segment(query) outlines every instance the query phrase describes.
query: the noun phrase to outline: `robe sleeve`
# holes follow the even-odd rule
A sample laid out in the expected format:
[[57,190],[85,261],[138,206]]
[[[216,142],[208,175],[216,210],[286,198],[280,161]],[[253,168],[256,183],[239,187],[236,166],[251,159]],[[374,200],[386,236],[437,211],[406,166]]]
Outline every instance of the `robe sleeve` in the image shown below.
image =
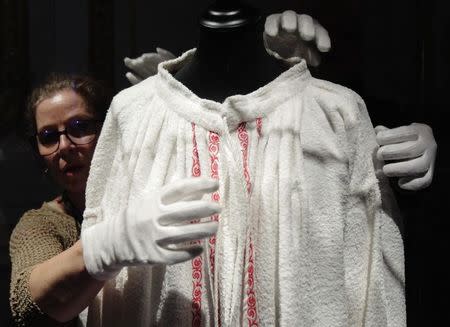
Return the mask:
[[104,122],[97,144],[91,164],[89,177],[87,182],[86,191],[86,207],[84,214],[83,229],[103,220],[105,212],[105,201],[109,201],[105,195],[107,190],[116,188],[113,184],[117,184],[119,181],[120,172],[123,168],[122,156],[120,146],[120,133],[116,115],[117,103],[113,100]]
[[373,127],[363,100],[355,94],[354,101],[357,108],[356,120],[347,124],[349,171],[349,184],[347,202],[348,207],[344,234],[345,240],[345,247],[346,285],[349,290],[350,316],[353,324],[368,324],[376,321],[378,326],[406,326],[404,258],[401,220],[393,193],[389,186],[389,182],[382,172],[383,163],[376,159],[376,152],[378,148]]

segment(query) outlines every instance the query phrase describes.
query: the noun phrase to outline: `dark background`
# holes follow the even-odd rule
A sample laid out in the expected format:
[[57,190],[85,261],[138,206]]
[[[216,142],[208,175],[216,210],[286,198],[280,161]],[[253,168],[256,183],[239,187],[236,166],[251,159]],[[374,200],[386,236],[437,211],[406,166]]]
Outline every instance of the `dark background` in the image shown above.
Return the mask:
[[[350,87],[359,93],[366,101],[373,123],[393,127],[418,122],[431,124],[438,144],[438,157],[433,185],[425,191],[410,193],[397,190],[397,195],[406,219],[406,238],[408,326],[450,325],[447,309],[450,272],[446,261],[449,251],[447,216],[444,211],[448,195],[445,188],[449,181],[448,155],[447,151],[450,138],[446,135],[447,97],[450,93],[449,80],[450,37],[449,14],[444,9],[444,0],[340,0],[258,0],[248,2],[268,14],[290,9],[313,16],[329,31],[332,41],[332,51],[323,57],[323,64],[313,71],[313,75]],[[50,0],[31,1],[19,0],[0,0],[0,326],[10,326],[8,295],[10,267],[8,253],[8,240],[12,229],[24,211],[37,206],[55,194],[55,188],[44,176],[21,136],[21,116],[28,91],[50,72],[88,72],[105,81],[117,91],[129,86],[124,74],[123,56],[135,57],[144,52],[152,52],[158,46],[169,50],[178,55],[197,44],[197,19],[203,9],[213,1],[201,0],[192,1],[96,0],[62,1]]]

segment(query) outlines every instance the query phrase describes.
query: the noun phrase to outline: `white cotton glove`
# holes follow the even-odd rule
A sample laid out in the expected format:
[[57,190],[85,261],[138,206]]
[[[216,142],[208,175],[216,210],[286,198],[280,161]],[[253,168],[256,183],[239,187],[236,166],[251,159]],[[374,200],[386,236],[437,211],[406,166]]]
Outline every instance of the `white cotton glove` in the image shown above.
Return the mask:
[[377,126],[375,129],[377,142],[380,146],[377,152],[377,158],[386,161],[396,161],[396,162],[385,164],[383,168],[384,174],[389,177],[400,177],[398,183],[402,189],[415,191],[425,188],[431,184],[434,172],[434,168],[437,149],[437,145],[433,135],[431,127],[425,124],[415,123],[410,124],[412,125],[389,129],[383,126]]
[[126,73],[126,77],[129,81],[133,85],[138,83],[147,78],[156,74],[157,72],[157,67],[159,63],[175,58],[175,55],[169,51],[161,48],[156,48],[156,52],[145,53],[138,57],[134,59],[124,58],[124,63],[127,68],[132,71]]
[[268,16],[265,23],[264,40],[264,44],[266,49],[269,54],[285,62],[290,65],[300,62],[302,58],[305,59],[308,65],[315,67],[320,64],[320,56],[319,52],[328,52],[331,47],[331,41],[328,33],[326,29],[310,16],[305,14],[299,15],[289,9],[281,14],[275,14]]
[[132,204],[123,212],[119,213],[115,219],[107,219],[83,230],[81,236],[85,265],[89,274],[98,280],[106,280],[113,277],[125,266],[130,266],[160,264],[174,264],[191,259],[199,255],[203,249],[200,244],[187,246],[183,243],[210,237],[217,232],[218,223],[214,221],[190,223],[192,221],[219,213],[221,208],[218,204],[209,200],[200,200],[204,194],[213,192],[218,189],[218,183],[215,179],[201,178],[186,178],[166,185],[158,192],[145,194]]

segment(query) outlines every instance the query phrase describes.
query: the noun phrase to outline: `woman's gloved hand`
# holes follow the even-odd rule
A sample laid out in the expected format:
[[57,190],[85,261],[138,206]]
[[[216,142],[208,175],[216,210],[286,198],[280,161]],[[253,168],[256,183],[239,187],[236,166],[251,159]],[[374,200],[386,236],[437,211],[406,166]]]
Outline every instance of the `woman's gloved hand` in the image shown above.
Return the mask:
[[265,47],[267,52],[278,59],[285,61],[288,65],[293,65],[301,61],[301,59],[305,59],[308,65],[315,67],[320,64],[320,52],[328,52],[331,47],[331,41],[327,30],[309,15],[302,14],[300,15],[291,10],[287,10],[280,14],[275,14],[268,16],[265,23],[264,40]]
[[145,194],[137,200],[131,203],[127,209],[120,213],[113,219],[107,219],[84,230],[81,235],[85,265],[89,274],[98,280],[106,280],[115,276],[123,266],[128,266],[162,264],[173,264],[189,260],[199,255],[203,249],[201,245],[197,244],[188,246],[182,243],[195,241],[213,236],[217,231],[218,225],[217,221],[198,222],[192,223],[192,221],[219,213],[221,209],[218,204],[209,200],[201,200],[204,194],[216,191],[219,187],[217,180],[205,178],[186,178],[166,185],[158,192]]
[[175,55],[169,51],[161,48],[156,48],[156,52],[145,53],[138,57],[133,59],[127,58],[129,57],[124,58],[124,63],[127,68],[132,71],[126,73],[126,77],[130,83],[134,85],[151,76],[155,75],[157,72],[157,67],[159,63],[175,58]]
[[431,184],[434,172],[435,158],[436,160],[437,145],[431,127],[425,124],[415,123],[410,124],[412,125],[389,129],[383,126],[377,126],[375,129],[377,142],[380,146],[377,152],[377,158],[386,161],[395,161],[384,165],[383,170],[384,174],[389,177],[399,177],[398,185],[403,189],[415,191],[425,188]]

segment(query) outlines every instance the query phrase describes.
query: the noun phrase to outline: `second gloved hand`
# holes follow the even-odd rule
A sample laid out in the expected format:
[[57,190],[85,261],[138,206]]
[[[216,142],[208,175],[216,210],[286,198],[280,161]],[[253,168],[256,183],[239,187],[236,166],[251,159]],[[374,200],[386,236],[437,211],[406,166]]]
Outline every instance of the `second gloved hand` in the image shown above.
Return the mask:
[[85,265],[89,274],[98,280],[106,280],[115,276],[122,267],[133,265],[173,264],[189,260],[199,255],[202,251],[202,246],[198,244],[191,246],[179,246],[186,242],[194,241],[213,236],[217,231],[218,225],[216,221],[190,223],[194,220],[210,216],[220,212],[220,206],[216,203],[209,200],[201,200],[204,194],[216,191],[218,187],[218,182],[212,179],[202,178],[187,178],[166,185],[159,192],[145,194],[137,200],[129,204],[128,208],[119,214],[113,219],[107,219],[84,230],[81,235]]
[[398,184],[402,189],[413,191],[421,190],[429,186],[432,181],[437,149],[437,145],[431,127],[425,124],[415,123],[409,125],[391,129],[379,125],[375,129],[377,142],[381,146],[377,152],[377,156],[379,160],[390,161],[382,167],[384,174],[389,177],[399,177]]
[[276,58],[285,62],[289,65],[293,65],[305,59],[308,65],[315,67],[320,64],[320,53],[329,51],[331,47],[331,41],[327,30],[318,22],[308,15],[303,14],[299,15],[290,9],[280,14],[273,14],[267,17],[265,24],[264,37],[264,44],[267,52]]
[[126,77],[130,83],[134,85],[138,83],[147,78],[156,74],[159,63],[175,58],[175,55],[169,51],[161,48],[156,48],[156,52],[145,53],[138,57],[133,59],[129,58],[128,57],[124,58],[124,64],[130,71],[126,73]]

